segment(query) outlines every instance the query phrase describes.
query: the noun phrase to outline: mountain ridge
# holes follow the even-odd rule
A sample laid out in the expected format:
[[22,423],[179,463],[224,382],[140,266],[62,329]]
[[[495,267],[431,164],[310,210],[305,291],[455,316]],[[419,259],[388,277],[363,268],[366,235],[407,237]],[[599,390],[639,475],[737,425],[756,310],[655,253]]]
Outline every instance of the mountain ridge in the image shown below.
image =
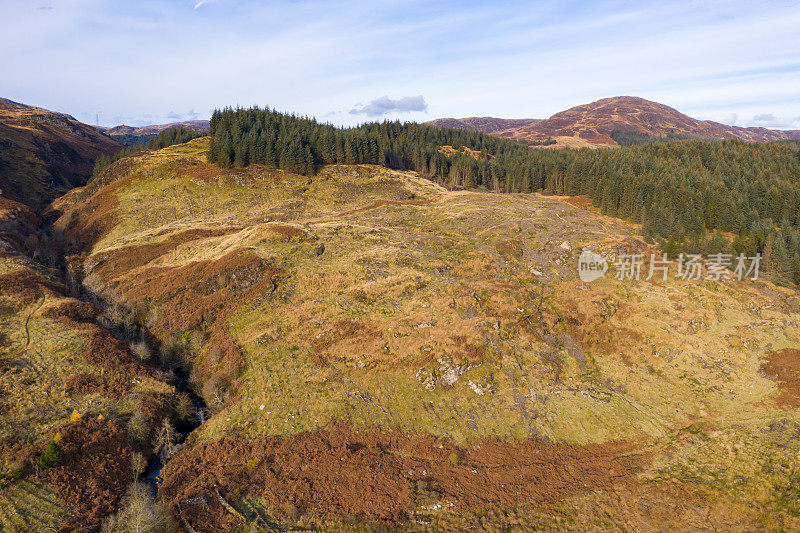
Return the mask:
[[121,125],[110,127],[98,127],[99,130],[108,135],[113,137],[127,135],[155,135],[170,128],[179,127],[184,127],[200,133],[208,131],[209,125],[209,120],[193,120],[156,125],[136,126]]
[[[471,119],[437,119],[426,124],[443,127],[458,127],[463,123],[469,125],[461,129],[473,129],[505,138],[527,142],[539,142],[551,138],[558,142],[551,147],[569,147],[571,139],[583,145],[600,146],[617,146],[617,142],[610,136],[613,131],[635,132],[656,136],[678,134],[707,139],[739,139],[751,142],[765,142],[794,139],[800,139],[800,130],[773,130],[761,127],[744,127],[728,125],[708,120],[695,119],[664,104],[632,96],[616,96],[573,107],[541,120],[521,119],[528,122],[520,126],[494,130],[480,129],[480,123],[466,121]],[[515,119],[495,119],[483,116],[485,124],[497,124]]]
[[84,185],[91,175],[96,157],[103,155],[110,155],[122,149],[120,143],[69,115],[19,103],[6,99],[0,99],[0,192],[4,197],[37,209],[43,208],[48,202],[77,186]]
[[485,133],[491,133],[519,128],[543,121],[543,119],[507,119],[491,117],[468,117],[459,119],[455,118],[445,118],[435,119],[425,123],[427,124],[439,127],[449,127]]

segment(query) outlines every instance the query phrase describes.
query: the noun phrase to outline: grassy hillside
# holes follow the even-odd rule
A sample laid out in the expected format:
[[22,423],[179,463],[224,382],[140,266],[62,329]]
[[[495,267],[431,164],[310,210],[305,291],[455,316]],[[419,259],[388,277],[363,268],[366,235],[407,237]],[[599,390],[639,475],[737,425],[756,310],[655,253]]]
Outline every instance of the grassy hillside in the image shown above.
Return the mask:
[[576,207],[586,202],[535,195],[449,191],[415,174],[369,165],[327,165],[309,177],[257,165],[224,169],[206,162],[209,138],[116,161],[85,189],[73,192],[55,204],[64,214],[56,225],[84,251],[72,261],[90,288],[130,309],[172,356],[193,368],[192,382],[215,413],[166,466],[159,496],[184,523],[228,528],[247,520],[268,527],[378,528],[388,520],[404,529],[550,527],[577,529],[732,529],[795,528],[799,511],[793,486],[800,446],[797,442],[799,300],[797,293],[762,281],[617,281],[612,276],[586,285],[577,279],[576,259],[584,247],[608,254],[649,251],[638,226]]

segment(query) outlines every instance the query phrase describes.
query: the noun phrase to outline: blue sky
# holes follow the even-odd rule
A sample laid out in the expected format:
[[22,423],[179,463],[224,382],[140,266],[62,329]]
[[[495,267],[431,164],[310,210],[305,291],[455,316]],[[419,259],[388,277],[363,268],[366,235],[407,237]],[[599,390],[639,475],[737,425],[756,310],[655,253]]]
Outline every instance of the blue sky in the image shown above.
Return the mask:
[[421,121],[447,116],[547,117],[568,107],[615,95],[635,95],[664,103],[690,115],[737,125],[800,129],[800,3],[796,1],[757,2],[723,1],[630,2],[548,1],[366,1],[108,0],[0,0],[0,96],[72,114],[82,121],[107,125],[138,125],[208,117],[214,107],[256,104],[312,116],[339,124],[353,124],[382,117]]

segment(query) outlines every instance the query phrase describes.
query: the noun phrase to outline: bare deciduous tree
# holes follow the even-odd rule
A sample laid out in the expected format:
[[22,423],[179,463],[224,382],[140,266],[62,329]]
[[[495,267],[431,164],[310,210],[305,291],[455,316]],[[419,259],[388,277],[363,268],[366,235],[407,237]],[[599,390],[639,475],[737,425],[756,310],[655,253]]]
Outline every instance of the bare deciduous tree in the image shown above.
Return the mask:
[[116,514],[108,517],[104,522],[102,528],[102,533],[171,533],[175,531],[175,525],[167,511],[151,497],[148,487],[144,483],[136,482],[130,485],[123,501],[123,508]]
[[154,442],[154,451],[161,459],[164,462],[169,459],[175,450],[178,437],[178,435],[168,418],[165,418],[156,435]]

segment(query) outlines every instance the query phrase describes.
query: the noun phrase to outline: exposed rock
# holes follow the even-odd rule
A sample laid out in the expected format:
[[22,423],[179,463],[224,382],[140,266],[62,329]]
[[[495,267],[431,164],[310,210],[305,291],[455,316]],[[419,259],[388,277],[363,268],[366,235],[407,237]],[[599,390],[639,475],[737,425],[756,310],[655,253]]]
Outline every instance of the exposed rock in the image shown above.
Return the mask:
[[425,390],[430,391],[434,390],[436,386],[436,378],[434,374],[425,368],[420,368],[416,374],[416,379],[421,382]]

